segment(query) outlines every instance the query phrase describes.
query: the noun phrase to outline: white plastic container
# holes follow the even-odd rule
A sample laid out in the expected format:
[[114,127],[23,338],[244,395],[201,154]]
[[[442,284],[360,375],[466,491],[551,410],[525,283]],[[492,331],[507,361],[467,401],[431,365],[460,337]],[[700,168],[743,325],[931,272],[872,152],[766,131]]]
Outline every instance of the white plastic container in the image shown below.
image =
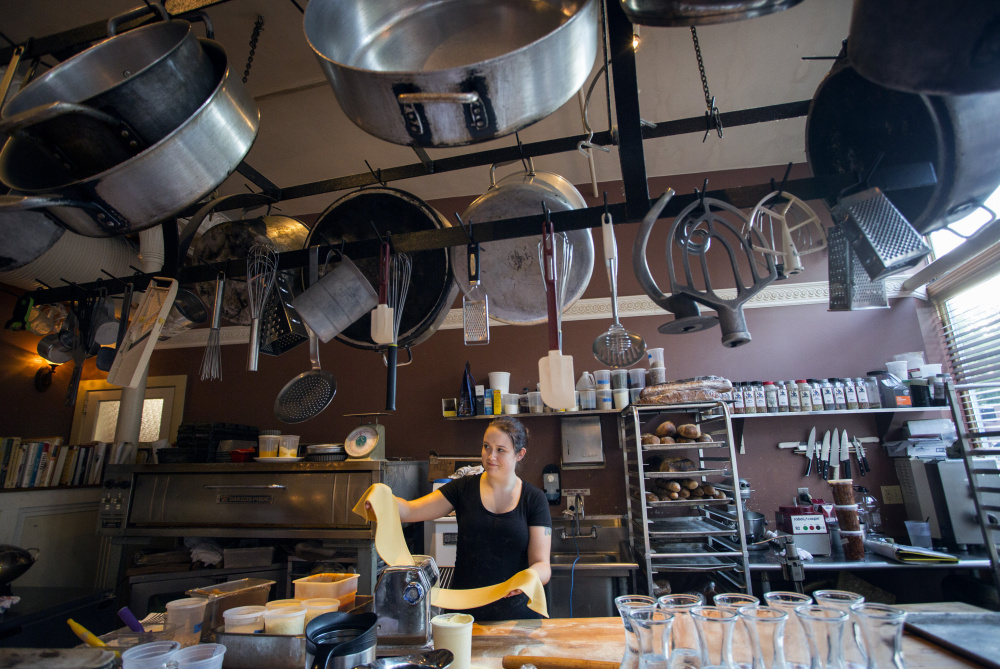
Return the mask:
[[171,659],[179,669],[221,669],[227,648],[222,644],[208,643],[182,649],[176,652]]
[[321,573],[294,580],[294,594],[299,600],[318,598],[336,598],[340,600],[340,609],[344,610],[354,603],[357,591],[360,574],[342,573]]
[[501,395],[509,393],[510,379],[510,372],[490,372],[488,375],[491,390],[500,390]]
[[543,413],[544,409],[544,404],[542,398],[541,393],[536,391],[532,391],[528,393],[528,405],[530,413]]
[[286,599],[274,600],[266,603],[265,608],[268,610],[284,607],[293,606],[301,606],[302,599]]
[[338,611],[340,602],[335,598],[312,598],[314,599],[302,600],[302,606],[306,609],[305,624],[307,624],[316,617],[323,614]]
[[167,602],[165,606],[166,610],[166,624],[179,626],[174,638],[184,647],[194,645],[199,643],[202,631],[206,607],[208,600],[204,598],[185,598]]
[[471,662],[471,646],[472,628],[474,620],[472,615],[461,613],[449,613],[435,616],[431,621],[434,649],[448,649],[454,654],[454,661],[450,664],[451,669],[469,669]]
[[283,606],[276,608],[269,609],[264,612],[264,629],[267,634],[292,635],[304,634],[306,608],[302,606]]
[[259,445],[259,457],[265,458],[268,457],[278,457],[281,435],[259,435],[258,439]]
[[298,449],[300,437],[299,435],[279,435],[278,457],[298,457]]
[[264,629],[264,620],[263,615],[266,609],[266,606],[244,606],[226,610],[223,613],[226,633],[254,633]]
[[664,348],[651,348],[647,350],[647,357],[649,366],[651,369],[656,368],[664,368]]

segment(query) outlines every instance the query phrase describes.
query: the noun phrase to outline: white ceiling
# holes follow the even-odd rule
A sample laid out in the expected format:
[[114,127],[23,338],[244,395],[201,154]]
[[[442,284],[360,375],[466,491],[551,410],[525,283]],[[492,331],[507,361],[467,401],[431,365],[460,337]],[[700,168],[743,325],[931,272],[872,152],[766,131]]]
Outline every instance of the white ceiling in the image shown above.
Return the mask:
[[[260,133],[246,161],[276,184],[284,187],[363,172],[366,158],[373,166],[385,168],[417,162],[412,150],[374,138],[353,125],[342,113],[303,34],[302,15],[290,0],[233,0],[207,9],[215,27],[215,37],[227,50],[231,68],[241,77],[246,62],[250,34],[258,13],[266,19],[247,85],[262,111]],[[831,64],[827,61],[801,60],[805,56],[836,56],[848,30],[851,0],[808,0],[784,12],[747,21],[698,28],[709,85],[722,112],[809,99]],[[804,117],[785,121],[730,128],[721,140],[713,134],[703,144],[702,133],[647,141],[644,146],[648,174],[652,177],[804,161]],[[642,28],[637,61],[642,117],[653,122],[703,115],[704,99],[688,28]],[[107,18],[136,6],[139,0],[0,0],[0,32],[18,43]],[[480,194],[488,187],[488,168],[483,167],[407,180],[393,184],[425,199]],[[550,117],[521,132],[522,141],[529,142],[583,133],[579,104],[575,97]],[[536,167],[557,172],[579,185],[590,181],[585,157],[572,152],[536,159]],[[281,203],[283,213],[297,215],[320,212],[338,196],[329,194]],[[617,151],[595,152],[597,179],[602,182],[620,179]],[[596,89],[589,116],[596,130],[607,130],[603,82]],[[429,151],[431,159],[514,143],[513,137],[470,147]],[[235,174],[220,189],[220,193],[245,192],[245,179]]]

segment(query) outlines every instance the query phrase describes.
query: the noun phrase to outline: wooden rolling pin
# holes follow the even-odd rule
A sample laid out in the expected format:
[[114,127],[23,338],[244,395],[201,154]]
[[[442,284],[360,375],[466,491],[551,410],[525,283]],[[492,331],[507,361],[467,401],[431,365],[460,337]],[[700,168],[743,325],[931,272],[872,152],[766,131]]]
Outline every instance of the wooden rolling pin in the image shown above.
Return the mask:
[[621,663],[604,661],[556,657],[526,656],[518,655],[516,656],[503,656],[502,661],[502,669],[519,669],[526,664],[532,664],[539,669],[619,669]]

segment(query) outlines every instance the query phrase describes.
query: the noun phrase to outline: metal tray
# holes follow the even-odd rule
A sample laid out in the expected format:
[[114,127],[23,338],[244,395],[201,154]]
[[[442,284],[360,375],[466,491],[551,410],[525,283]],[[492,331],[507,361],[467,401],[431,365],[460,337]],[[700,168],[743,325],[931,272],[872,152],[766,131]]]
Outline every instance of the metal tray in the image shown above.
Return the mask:
[[726,476],[730,475],[730,471],[723,469],[702,469],[686,472],[647,472],[646,477],[650,479],[662,478],[663,479],[694,478],[706,476]]
[[694,516],[657,519],[651,519],[647,522],[649,526],[648,533],[650,539],[662,539],[689,538],[693,535],[697,537],[714,535],[725,536],[734,534],[735,530],[702,517]]
[[642,445],[642,451],[661,451],[688,450],[706,448],[720,448],[729,446],[726,442],[695,442],[693,443],[657,444],[646,444]]
[[910,632],[992,669],[1000,669],[1000,664],[997,660],[1000,656],[1000,636],[996,632],[1000,625],[1000,613],[931,613],[913,612],[908,614],[905,627]]
[[739,565],[733,560],[743,555],[736,551],[730,551],[731,556],[714,549],[707,544],[686,542],[661,544],[651,548],[650,559],[655,567],[665,568],[674,571],[710,571],[734,569],[738,569]]

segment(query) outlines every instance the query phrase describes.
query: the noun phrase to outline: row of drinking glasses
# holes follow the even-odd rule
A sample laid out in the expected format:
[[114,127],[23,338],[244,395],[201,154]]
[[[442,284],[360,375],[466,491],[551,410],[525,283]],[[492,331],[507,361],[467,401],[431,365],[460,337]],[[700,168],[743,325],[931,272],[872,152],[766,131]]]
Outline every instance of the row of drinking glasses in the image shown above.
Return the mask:
[[825,590],[815,592],[815,605],[809,596],[793,592],[768,592],[764,596],[768,606],[761,607],[757,597],[735,593],[715,595],[714,606],[706,606],[703,597],[697,594],[673,594],[655,598],[639,595],[625,595],[615,600],[625,628],[626,649],[620,669],[904,669],[901,644],[905,611],[885,605],[866,603],[861,595],[845,591]]

